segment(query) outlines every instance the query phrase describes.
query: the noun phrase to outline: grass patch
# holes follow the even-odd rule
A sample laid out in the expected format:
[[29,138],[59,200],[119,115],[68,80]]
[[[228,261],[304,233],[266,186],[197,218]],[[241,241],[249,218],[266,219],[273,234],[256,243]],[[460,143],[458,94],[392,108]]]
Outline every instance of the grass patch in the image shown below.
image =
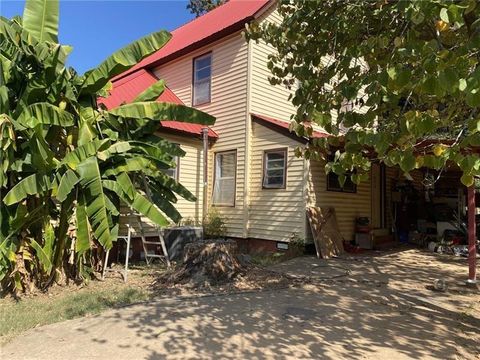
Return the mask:
[[55,296],[48,296],[42,295],[34,297],[27,297],[19,301],[11,299],[0,299],[0,343],[5,343],[15,336],[24,331],[35,327],[84,316],[88,314],[97,314],[106,309],[118,306],[125,305],[145,300],[149,297],[147,292],[141,289],[132,287],[119,286],[111,288],[92,288],[86,287],[75,291],[63,292]]

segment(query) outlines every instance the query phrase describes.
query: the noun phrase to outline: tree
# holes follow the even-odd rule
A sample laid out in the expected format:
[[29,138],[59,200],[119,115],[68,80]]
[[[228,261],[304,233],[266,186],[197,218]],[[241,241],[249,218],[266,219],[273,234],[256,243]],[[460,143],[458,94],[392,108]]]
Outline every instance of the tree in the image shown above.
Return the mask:
[[284,19],[280,24],[252,25],[247,34],[250,39],[266,41],[277,51],[270,56],[268,65],[272,73],[271,84],[283,84],[295,90],[291,100],[297,107],[297,112],[293,118],[296,130],[300,135],[307,134],[312,130],[306,124],[311,121],[321,126],[331,134],[329,139],[314,139],[302,155],[314,158],[324,157],[325,149],[336,150],[334,160],[327,162],[326,171],[335,171],[343,182],[347,172],[352,171],[352,180],[358,182],[367,178],[372,161],[380,161],[389,166],[399,166],[406,174],[416,168],[425,167],[441,170],[448,164],[457,164],[463,172],[462,181],[467,186],[474,184],[474,176],[480,175],[480,161],[477,152],[480,141],[480,56],[480,5],[476,0],[372,1],[328,0],[280,0],[277,9]]
[[[130,104],[125,104],[109,111],[96,102],[99,96],[107,96],[111,86],[110,79],[128,69],[166,44],[170,38],[170,33],[163,31],[151,34],[114,53],[96,68],[80,76],[72,69],[64,66],[71,47],[58,44],[58,2],[50,0],[27,0],[23,18],[0,19],[0,200],[0,279],[2,288],[20,290],[34,284],[44,289],[63,274],[81,281],[91,273],[91,249],[98,247],[109,250],[116,239],[121,202],[128,205],[161,227],[172,221],[176,222],[182,217],[173,206],[179,195],[189,200],[196,200],[187,189],[165,174],[165,170],[173,166],[175,156],[183,156],[184,152],[176,145],[153,135],[162,119],[211,124],[215,121],[213,117],[192,108],[155,101],[165,88],[161,80],[142,93]],[[147,184],[152,193],[150,199],[145,192]]]
[[229,0],[190,0],[188,5],[187,3],[187,9],[189,9],[191,13],[198,17],[206,13],[223,4]]

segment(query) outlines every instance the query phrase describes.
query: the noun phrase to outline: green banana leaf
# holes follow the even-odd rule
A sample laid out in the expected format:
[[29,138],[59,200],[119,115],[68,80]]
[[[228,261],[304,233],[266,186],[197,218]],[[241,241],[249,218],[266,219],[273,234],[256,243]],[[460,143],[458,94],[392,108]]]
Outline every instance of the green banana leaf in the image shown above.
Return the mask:
[[189,190],[172,178],[162,173],[158,173],[155,177],[149,177],[149,181],[151,181],[154,186],[158,189],[169,189],[173,191],[187,200],[192,201],[196,201],[196,198]]
[[74,171],[73,171],[69,169],[65,172],[61,178],[58,188],[56,196],[59,201],[61,202],[65,201],[70,192],[74,189],[75,185],[80,181],[80,178],[76,175]]
[[80,91],[83,94],[94,94],[105,86],[110,79],[132,67],[146,57],[152,54],[164,46],[170,40],[171,36],[167,31],[160,31],[148,35],[130,44],[114,53],[103,62],[96,68],[85,73],[85,79]]
[[135,102],[148,102],[157,100],[160,95],[164,92],[165,88],[165,81],[163,80],[159,80],[141,93],[132,101]]
[[40,264],[47,275],[49,275],[53,265],[49,256],[41,246],[33,239],[31,239],[31,245],[34,250],[35,250]]
[[59,0],[26,0],[23,16],[23,27],[35,37],[38,41],[47,41],[57,43],[58,39],[59,6]]
[[19,130],[23,130],[27,128],[35,128],[38,124],[49,125],[55,125],[65,127],[74,126],[74,118],[72,114],[66,111],[62,110],[56,106],[48,103],[37,103],[27,106],[21,113],[15,122],[20,126]]
[[100,140],[96,139],[91,142],[89,142],[83,145],[79,146],[72,151],[66,154],[61,164],[62,165],[66,165],[72,169],[75,170],[80,163],[90,157],[97,154],[97,152],[101,151],[107,148],[110,144],[109,139]]
[[12,205],[16,203],[20,202],[25,199],[29,195],[40,195],[45,193],[51,189],[52,185],[52,181],[49,176],[45,175],[33,174],[23,179],[13,187],[10,190],[4,197],[3,202],[7,205]]
[[157,225],[161,227],[169,225],[169,221],[165,217],[156,207],[153,203],[152,203],[146,198],[138,192],[135,192],[135,195],[132,201],[123,190],[122,186],[116,181],[110,180],[103,180],[102,183],[105,188],[117,194],[122,201],[133,208],[134,210],[148,218]]
[[112,247],[112,243],[107,214],[105,196],[102,184],[100,170],[98,165],[97,158],[92,156],[79,164],[77,168],[80,178],[80,182],[85,198],[86,208],[86,212],[95,237],[105,249],[109,249]]
[[127,158],[120,158],[116,163],[116,164],[105,169],[103,173],[106,177],[113,175],[117,175],[123,172],[131,172],[142,171],[148,168],[155,168],[153,162],[143,157],[137,156],[139,157]]
[[81,255],[90,248],[90,236],[88,220],[86,211],[85,200],[83,194],[79,194],[78,201],[76,209],[76,227],[77,225],[76,236],[75,251]]
[[110,114],[127,118],[132,118],[141,120],[145,119],[154,120],[173,120],[208,125],[213,125],[215,121],[215,117],[196,109],[181,105],[169,103],[149,102],[138,102],[120,106],[109,111]]

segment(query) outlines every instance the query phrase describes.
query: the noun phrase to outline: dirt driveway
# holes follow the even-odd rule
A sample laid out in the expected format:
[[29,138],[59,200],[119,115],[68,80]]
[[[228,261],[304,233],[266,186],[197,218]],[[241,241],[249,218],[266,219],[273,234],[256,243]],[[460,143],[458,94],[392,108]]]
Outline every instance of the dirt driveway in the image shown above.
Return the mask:
[[[472,314],[460,313],[433,306],[426,306],[407,297],[393,284],[403,278],[416,278],[407,269],[395,267],[389,270],[382,266],[384,260],[374,258],[358,260],[331,260],[326,268],[324,262],[311,258],[301,258],[276,266],[277,270],[287,271],[293,267],[292,273],[301,265],[310,266],[310,276],[317,279],[300,287],[248,293],[188,298],[165,299],[109,311],[97,316],[68,321],[31,330],[15,339],[0,350],[1,359],[249,359],[438,359],[479,358],[480,344],[478,334],[480,323]],[[420,290],[410,285],[404,292]],[[466,294],[474,302],[479,298]],[[346,268],[350,274],[344,277]]]

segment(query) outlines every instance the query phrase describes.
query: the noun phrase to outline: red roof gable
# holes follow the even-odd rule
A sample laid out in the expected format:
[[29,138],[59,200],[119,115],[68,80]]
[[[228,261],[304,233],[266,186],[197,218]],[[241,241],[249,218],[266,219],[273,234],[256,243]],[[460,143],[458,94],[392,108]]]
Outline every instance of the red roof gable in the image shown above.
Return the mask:
[[229,0],[224,4],[197,18],[172,31],[172,38],[165,46],[155,53],[144,59],[136,65],[122,74],[112,80],[118,79],[134,72],[139,69],[153,67],[185,54],[193,50],[234,32],[243,29],[245,24],[254,18],[257,13],[271,3],[271,0]]
[[[291,131],[290,130],[289,123],[284,121],[279,120],[269,117],[262,115],[254,114],[252,113],[251,115],[260,120],[276,126],[285,130]],[[312,134],[311,138],[324,138],[329,136],[329,134],[325,132],[322,132],[317,130],[313,130],[313,134]],[[296,134],[293,131],[292,134]]]
[[[125,77],[113,82],[113,88],[107,98],[99,98],[98,102],[104,104],[109,110],[118,106],[124,103],[128,103],[132,101],[142,92],[158,80],[152,73],[143,69],[142,69]],[[160,123],[162,128],[176,131],[193,135],[202,135],[202,130],[205,125],[176,121],[161,121]],[[167,86],[164,91],[159,97],[157,101],[183,105],[184,104]],[[208,135],[211,138],[218,138],[218,136],[213,130],[209,128]]]

